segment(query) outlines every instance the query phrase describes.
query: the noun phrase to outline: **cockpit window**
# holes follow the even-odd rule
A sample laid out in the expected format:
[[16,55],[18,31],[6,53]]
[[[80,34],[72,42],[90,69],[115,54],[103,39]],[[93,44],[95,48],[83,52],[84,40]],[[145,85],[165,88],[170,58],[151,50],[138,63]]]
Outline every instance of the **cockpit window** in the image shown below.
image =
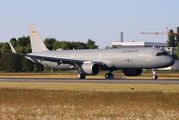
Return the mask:
[[170,55],[166,52],[160,52],[155,55],[157,56],[168,56]]

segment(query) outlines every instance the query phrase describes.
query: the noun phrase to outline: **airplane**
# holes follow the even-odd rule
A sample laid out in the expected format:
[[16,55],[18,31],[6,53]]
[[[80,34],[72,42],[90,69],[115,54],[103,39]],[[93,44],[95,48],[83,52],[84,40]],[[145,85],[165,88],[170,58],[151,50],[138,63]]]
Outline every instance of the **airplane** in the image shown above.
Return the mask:
[[105,74],[105,78],[107,79],[111,79],[115,76],[111,72],[115,70],[121,69],[125,76],[140,76],[142,73],[143,69],[152,69],[153,71],[153,79],[157,79],[158,77],[156,74],[156,69],[158,68],[162,68],[170,66],[174,64],[175,63],[175,59],[166,51],[162,49],[154,48],[128,48],[106,49],[96,49],[70,50],[66,50],[58,49],[54,51],[49,50],[45,45],[43,41],[34,24],[30,24],[28,25],[29,29],[30,38],[32,53],[24,54],[17,53],[9,41],[10,46],[12,51],[12,54],[21,55],[30,60],[36,63],[42,64],[42,65],[57,69],[66,70],[77,70],[80,72],[76,75],[78,79],[85,79],[86,75],[96,75],[102,70],[107,70],[110,72]]

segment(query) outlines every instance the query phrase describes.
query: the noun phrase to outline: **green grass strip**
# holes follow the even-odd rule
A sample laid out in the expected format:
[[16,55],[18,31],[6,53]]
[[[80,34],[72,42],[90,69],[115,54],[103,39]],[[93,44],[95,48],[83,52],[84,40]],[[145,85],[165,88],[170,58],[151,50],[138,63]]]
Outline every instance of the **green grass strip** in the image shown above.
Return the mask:
[[155,91],[164,92],[179,92],[179,85],[175,84],[118,84],[100,83],[40,83],[22,82],[0,82],[0,88],[8,88],[25,89],[34,89],[51,90],[70,90],[95,91],[114,91],[125,92],[132,91],[130,92],[142,91],[151,92]]

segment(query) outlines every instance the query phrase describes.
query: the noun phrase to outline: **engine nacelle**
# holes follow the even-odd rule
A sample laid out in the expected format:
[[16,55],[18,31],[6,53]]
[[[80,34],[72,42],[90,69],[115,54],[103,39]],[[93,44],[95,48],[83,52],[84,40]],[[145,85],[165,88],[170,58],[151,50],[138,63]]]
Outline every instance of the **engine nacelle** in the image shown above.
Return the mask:
[[81,74],[86,75],[97,75],[100,71],[101,69],[99,65],[94,63],[86,63],[82,64],[82,66],[80,68],[80,70]]
[[142,69],[124,69],[123,72],[125,76],[140,76],[142,73]]

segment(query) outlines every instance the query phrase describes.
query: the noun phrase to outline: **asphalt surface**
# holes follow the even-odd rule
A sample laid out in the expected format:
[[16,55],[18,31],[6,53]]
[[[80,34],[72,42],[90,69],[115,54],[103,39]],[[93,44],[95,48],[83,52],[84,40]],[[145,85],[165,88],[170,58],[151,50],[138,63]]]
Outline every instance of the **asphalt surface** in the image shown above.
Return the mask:
[[156,80],[150,79],[76,79],[60,78],[0,78],[0,82],[45,82],[49,83],[53,82],[62,83],[119,83],[136,84],[179,84],[179,79],[160,79]]

